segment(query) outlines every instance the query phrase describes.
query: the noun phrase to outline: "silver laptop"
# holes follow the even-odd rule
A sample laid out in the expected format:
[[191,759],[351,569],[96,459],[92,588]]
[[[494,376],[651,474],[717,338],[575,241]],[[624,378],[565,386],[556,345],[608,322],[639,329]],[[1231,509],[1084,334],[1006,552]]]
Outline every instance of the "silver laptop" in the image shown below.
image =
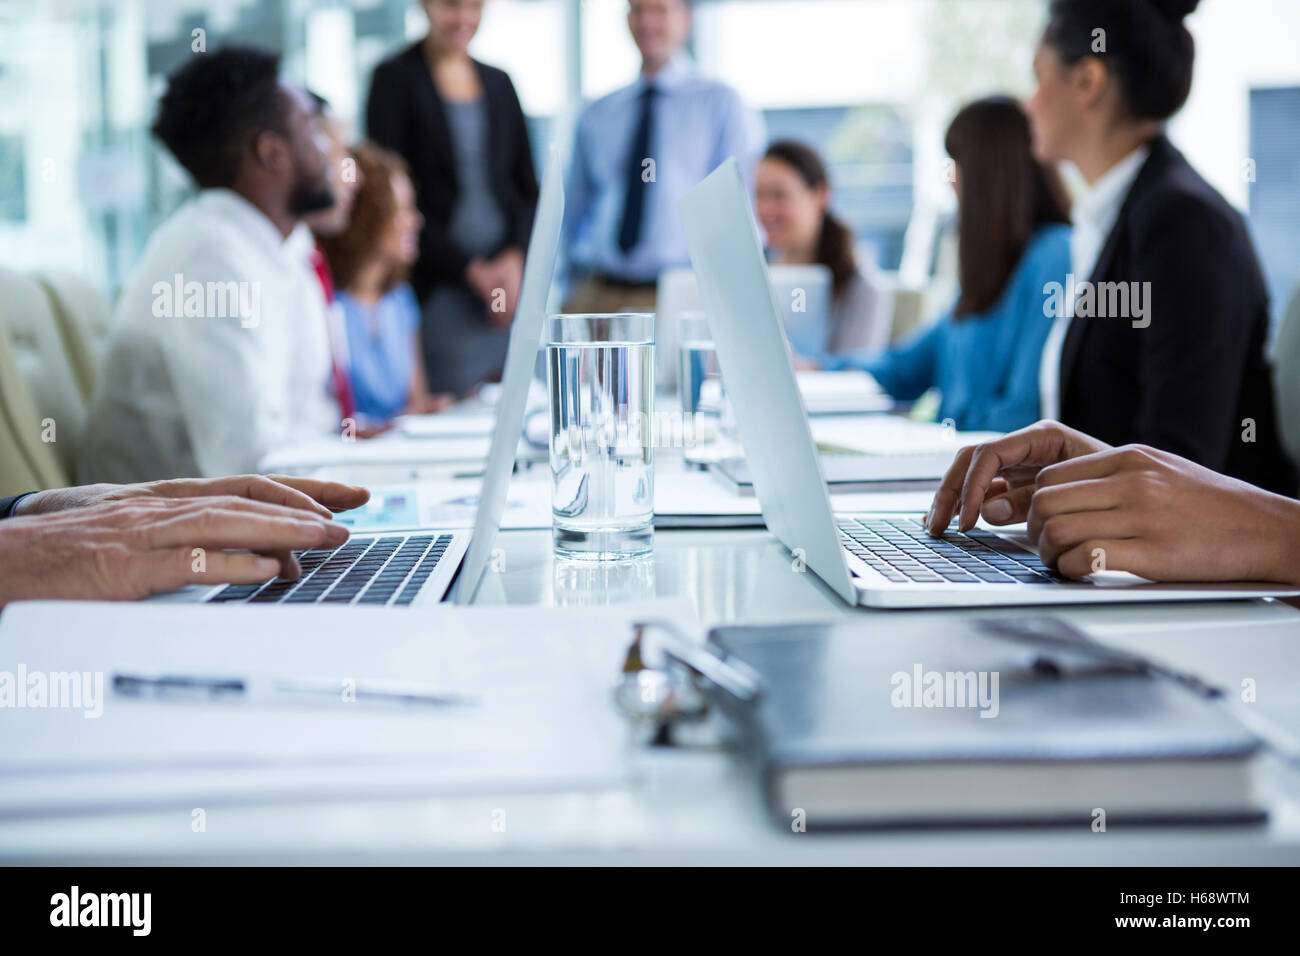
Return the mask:
[[281,604],[347,604],[373,606],[406,606],[439,603],[445,597],[459,604],[471,603],[489,558],[506,502],[541,337],[548,296],[554,276],[564,203],[558,152],[553,146],[541,187],[518,306],[512,326],[493,435],[472,531],[419,529],[372,534],[355,534],[338,549],[312,550],[296,554],[303,572],[297,581],[278,579],[262,584],[194,588],[151,599],[216,603]]
[[979,527],[966,534],[950,532],[942,539],[931,539],[920,516],[895,512],[834,515],[768,278],[757,231],[737,163],[730,159],[682,199],[680,208],[688,244],[756,492],[769,529],[846,602],[876,607],[939,607],[1226,599],[1297,593],[1277,586],[1249,584],[1157,585],[1128,574],[1106,573],[1080,583],[1063,580],[1044,567],[1023,534]]
[[[819,264],[801,265],[769,265],[769,278],[775,293],[786,335],[798,354],[815,355],[824,351],[829,333],[832,295],[832,278],[829,268]],[[656,385],[662,389],[676,388],[678,375],[678,327],[683,315],[704,310],[694,270],[688,267],[666,269],[660,275],[657,287],[656,346]]]

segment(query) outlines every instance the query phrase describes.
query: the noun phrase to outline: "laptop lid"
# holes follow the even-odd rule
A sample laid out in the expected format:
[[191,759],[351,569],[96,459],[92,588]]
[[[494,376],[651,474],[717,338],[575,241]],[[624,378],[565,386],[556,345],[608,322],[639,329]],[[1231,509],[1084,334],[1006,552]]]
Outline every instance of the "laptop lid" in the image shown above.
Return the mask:
[[817,356],[829,348],[832,296],[832,274],[828,267],[820,264],[770,264],[769,279],[775,296],[784,330],[793,351],[798,355]]
[[[788,340],[797,354],[816,355],[825,351],[829,339],[833,277],[826,266],[818,264],[769,264],[768,273]],[[671,267],[660,272],[657,293],[656,339],[656,383],[659,388],[671,388],[677,385],[679,355],[677,329],[683,315],[692,312],[704,312],[704,307],[695,273],[690,267]]]
[[719,364],[749,463],[752,481],[769,529],[848,603],[857,603],[857,593],[839,539],[818,455],[796,379],[789,346],[778,313],[748,195],[736,160],[732,157],[681,199],[680,210],[691,258],[717,350]]
[[490,556],[506,505],[508,488],[523,428],[527,401],[540,346],[549,293],[554,276],[563,216],[564,200],[558,149],[552,144],[540,188],[538,204],[525,263],[521,292],[511,331],[492,438],[470,544],[450,601],[466,605],[472,600]]

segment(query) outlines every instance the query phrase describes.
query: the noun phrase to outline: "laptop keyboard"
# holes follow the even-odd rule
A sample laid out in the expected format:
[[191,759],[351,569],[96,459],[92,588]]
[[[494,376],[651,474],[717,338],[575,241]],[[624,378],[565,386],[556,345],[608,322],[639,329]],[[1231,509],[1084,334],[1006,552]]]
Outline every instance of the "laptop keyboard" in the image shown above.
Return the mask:
[[992,533],[976,529],[966,533],[948,531],[942,538],[932,538],[920,519],[907,517],[859,519],[845,517],[837,519],[844,548],[893,583],[942,583],[1056,584],[1065,581],[1048,569],[1034,553]]
[[411,604],[423,585],[438,566],[452,541],[451,534],[394,535],[355,537],[336,549],[295,552],[302,570],[301,577],[295,581],[278,578],[264,584],[228,586],[209,599],[209,603],[264,603],[309,604],[313,603],[404,606]]

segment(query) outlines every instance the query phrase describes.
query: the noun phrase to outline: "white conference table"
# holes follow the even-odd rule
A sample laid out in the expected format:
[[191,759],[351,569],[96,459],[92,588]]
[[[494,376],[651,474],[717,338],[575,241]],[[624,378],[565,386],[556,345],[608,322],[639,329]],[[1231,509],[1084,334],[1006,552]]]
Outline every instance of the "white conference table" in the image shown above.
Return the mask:
[[[0,861],[114,864],[505,864],[763,864],[767,863],[1189,865],[1300,865],[1300,772],[1269,759],[1261,775],[1272,813],[1268,822],[1253,826],[1132,828],[1113,825],[1106,831],[1046,829],[915,830],[826,835],[784,833],[766,815],[755,778],[739,758],[715,745],[658,749],[629,744],[635,782],[602,792],[511,794],[231,807],[210,814],[206,833],[191,832],[188,810],[0,821]],[[653,557],[622,565],[586,567],[554,560],[549,531],[506,531],[497,540],[506,558],[501,572],[489,571],[477,599],[482,604],[581,606],[677,595],[687,597],[704,624],[851,620],[886,630],[917,628],[931,619],[1006,615],[1009,610],[873,611],[848,608],[811,573],[796,571],[786,550],[765,530],[659,531]],[[1247,676],[1257,681],[1259,707],[1300,735],[1300,611],[1279,602],[1253,601],[1184,604],[1076,607],[1051,610],[1097,636],[1169,661],[1231,688]],[[492,824],[506,811],[504,833]],[[547,469],[536,469],[529,480],[543,480]]]

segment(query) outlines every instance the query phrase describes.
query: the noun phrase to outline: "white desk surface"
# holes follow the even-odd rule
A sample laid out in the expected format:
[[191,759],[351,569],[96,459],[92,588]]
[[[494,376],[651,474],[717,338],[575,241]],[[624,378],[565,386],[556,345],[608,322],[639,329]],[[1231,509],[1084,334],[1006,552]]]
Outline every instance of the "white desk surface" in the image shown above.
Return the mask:
[[[637,783],[610,791],[218,808],[208,811],[206,833],[191,832],[189,810],[0,821],[0,860],[79,863],[679,863],[1082,864],[1087,865],[1300,864],[1300,773],[1271,762],[1262,776],[1272,800],[1272,819],[1256,827],[1111,829],[1105,833],[1052,829],[877,832],[859,835],[790,834],[777,828],[766,815],[755,780],[737,758],[721,750],[656,750],[634,748]],[[501,534],[505,569],[486,574],[478,602],[564,606],[611,603],[665,595],[688,595],[704,624],[855,619],[879,628],[914,628],[928,616],[1005,615],[1016,611],[868,611],[845,607],[813,574],[796,572],[786,551],[766,530],[660,531],[652,558],[623,566],[579,567],[553,560],[549,532],[524,531]],[[1248,676],[1258,681],[1258,706],[1300,735],[1300,611],[1277,602],[1259,601],[1051,609],[1097,635],[1162,658],[1233,688]],[[505,831],[493,826],[505,810]]]

